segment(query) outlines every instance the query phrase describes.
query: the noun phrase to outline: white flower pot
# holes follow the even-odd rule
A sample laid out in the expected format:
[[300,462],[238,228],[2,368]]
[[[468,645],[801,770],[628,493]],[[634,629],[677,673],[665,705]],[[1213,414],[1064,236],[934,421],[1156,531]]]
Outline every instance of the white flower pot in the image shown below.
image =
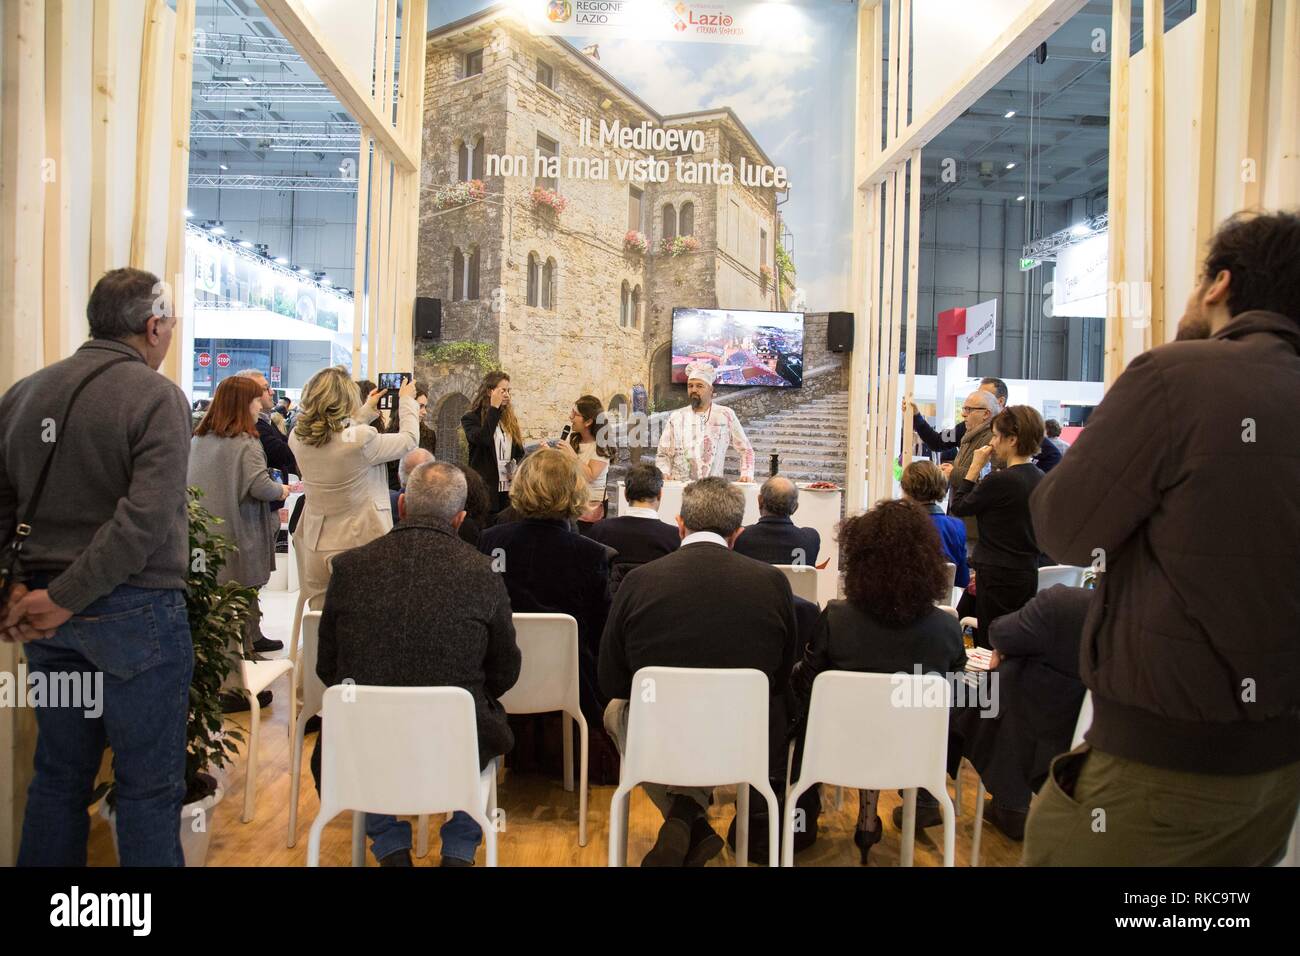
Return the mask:
[[[214,808],[224,798],[224,790],[219,785],[216,791],[203,800],[185,804],[182,809],[180,831],[180,839],[186,867],[205,867],[212,829]],[[115,812],[105,799],[100,805],[100,814],[109,825],[115,853],[120,858],[115,823]]]

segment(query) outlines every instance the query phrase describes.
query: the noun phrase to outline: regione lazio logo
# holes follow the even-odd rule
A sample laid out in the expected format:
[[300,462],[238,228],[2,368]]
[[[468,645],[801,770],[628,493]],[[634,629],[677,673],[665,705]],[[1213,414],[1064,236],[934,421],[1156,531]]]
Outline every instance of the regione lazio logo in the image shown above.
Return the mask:
[[547,7],[547,17],[552,22],[567,22],[572,17],[572,6],[569,0],[549,0]]
[[687,24],[685,20],[688,15],[689,7],[684,3],[678,2],[673,9],[676,15],[674,24],[674,28],[679,32],[684,32],[687,28]]

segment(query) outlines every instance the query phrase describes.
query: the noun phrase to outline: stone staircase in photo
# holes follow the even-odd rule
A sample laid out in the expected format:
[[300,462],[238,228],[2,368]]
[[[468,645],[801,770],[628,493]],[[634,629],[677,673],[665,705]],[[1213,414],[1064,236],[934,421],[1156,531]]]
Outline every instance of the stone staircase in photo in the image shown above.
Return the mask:
[[[755,479],[761,482],[768,474],[771,453],[779,453],[779,473],[796,481],[831,481],[843,486],[846,472],[848,393],[841,392],[814,399],[806,403],[742,423],[755,451]],[[729,450],[726,474],[737,475],[739,466],[738,455]]]

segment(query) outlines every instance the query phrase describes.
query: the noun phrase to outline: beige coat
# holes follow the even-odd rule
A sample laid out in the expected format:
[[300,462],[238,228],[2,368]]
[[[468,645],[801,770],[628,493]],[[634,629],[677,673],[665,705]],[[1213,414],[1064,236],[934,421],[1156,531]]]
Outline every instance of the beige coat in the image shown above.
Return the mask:
[[400,458],[418,446],[418,405],[413,398],[404,398],[399,405],[400,432],[383,435],[367,422],[375,419],[375,413],[363,408],[356,420],[322,446],[308,445],[293,434],[288,441],[303,474],[305,503],[294,538],[309,608],[320,609],[329,579],[331,558],[336,554],[368,543],[391,530],[392,522],[386,463]]

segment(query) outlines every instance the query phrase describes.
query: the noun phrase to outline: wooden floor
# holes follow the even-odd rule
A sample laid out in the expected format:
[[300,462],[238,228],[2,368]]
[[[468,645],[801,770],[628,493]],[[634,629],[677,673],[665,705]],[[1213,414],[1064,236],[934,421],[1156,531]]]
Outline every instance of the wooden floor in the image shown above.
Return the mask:
[[[298,814],[298,841],[293,849],[286,847],[291,764],[286,678],[273,686],[275,702],[262,713],[256,815],[250,823],[240,823],[246,764],[242,757],[224,776],[225,798],[211,815],[212,835],[207,866],[305,866],[307,832],[320,808],[307,763],[315,737],[309,734],[304,752]],[[508,773],[499,788],[499,803],[505,813],[505,828],[498,838],[499,866],[605,866],[608,858],[609,806],[614,786],[590,788],[587,847],[578,847],[578,801],[576,792],[566,792],[558,779]],[[859,866],[859,854],[851,839],[857,813],[857,793],[846,791],[842,810],[834,809],[834,789],[826,787],[817,843],[795,858],[798,866]],[[630,801],[628,862],[634,866],[651,847],[663,818],[639,788]],[[885,838],[871,851],[870,866],[898,866],[900,837],[889,816],[900,801],[896,792],[885,792],[879,800]],[[351,818],[346,813],[332,821],[323,833],[321,861],[324,866],[348,866],[351,859]],[[973,806],[977,790],[975,774],[965,766],[956,838],[956,865],[969,866]],[[1010,867],[1018,863],[1021,847],[987,824],[982,835],[981,865]],[[293,607],[283,592],[264,592],[265,633],[278,639],[288,635]],[[92,818],[89,864],[112,867],[116,861],[107,825],[96,813]],[[941,866],[942,827],[916,831],[916,866]],[[709,818],[721,836],[734,816],[734,791],[719,787]],[[415,865],[438,865],[439,817],[431,819],[428,855]],[[730,850],[726,849],[709,865],[724,866],[735,863]],[[245,712],[230,722],[247,731],[248,716]],[[369,851],[366,865],[377,865]],[[485,862],[480,847],[478,864]]]

